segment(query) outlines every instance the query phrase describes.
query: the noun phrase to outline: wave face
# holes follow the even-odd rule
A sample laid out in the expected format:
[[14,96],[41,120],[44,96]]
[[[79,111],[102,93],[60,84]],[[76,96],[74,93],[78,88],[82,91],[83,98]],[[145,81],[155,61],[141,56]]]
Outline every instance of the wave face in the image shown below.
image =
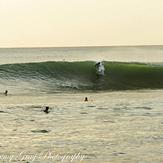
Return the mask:
[[0,65],[0,90],[9,89],[15,92],[35,92],[52,93],[57,91],[61,91],[80,90],[78,91],[90,90],[94,91],[99,90],[121,90],[144,89],[158,89],[163,88],[163,66],[159,64],[128,63],[118,62],[104,62],[105,70],[105,76],[100,76],[96,73],[95,62],[91,61],[84,61],[80,62],[48,62],[30,63],[14,64],[10,64]]

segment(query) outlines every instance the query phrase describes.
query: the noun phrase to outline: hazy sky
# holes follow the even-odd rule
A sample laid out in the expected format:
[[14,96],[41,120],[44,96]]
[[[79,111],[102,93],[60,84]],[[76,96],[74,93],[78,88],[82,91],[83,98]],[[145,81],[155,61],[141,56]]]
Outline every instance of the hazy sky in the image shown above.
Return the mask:
[[163,44],[163,0],[0,0],[0,47],[22,47],[29,46],[27,47],[40,46],[85,46],[103,45],[107,46],[114,45],[131,45]]

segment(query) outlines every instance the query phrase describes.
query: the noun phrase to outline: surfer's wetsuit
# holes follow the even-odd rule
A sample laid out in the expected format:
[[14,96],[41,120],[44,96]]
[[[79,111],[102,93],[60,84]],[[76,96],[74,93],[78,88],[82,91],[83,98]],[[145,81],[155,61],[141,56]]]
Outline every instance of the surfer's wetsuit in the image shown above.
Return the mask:
[[95,64],[95,66],[96,68],[100,66],[101,62],[99,62]]
[[103,64],[101,63],[103,62],[97,62],[95,65],[96,69],[96,73],[99,75],[103,75],[102,76],[104,75],[104,71],[105,69]]

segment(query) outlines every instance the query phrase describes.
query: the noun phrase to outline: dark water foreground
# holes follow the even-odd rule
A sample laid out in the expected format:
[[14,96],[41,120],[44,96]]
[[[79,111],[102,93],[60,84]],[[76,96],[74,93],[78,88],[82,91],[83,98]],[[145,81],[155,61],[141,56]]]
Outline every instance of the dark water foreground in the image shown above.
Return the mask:
[[[129,91],[105,93],[94,93],[62,94],[43,96],[14,96],[0,97],[1,104],[0,107],[0,126],[1,130],[0,135],[0,162],[9,162],[9,157],[11,162],[21,162],[25,163],[30,162],[40,163],[65,162],[75,162],[94,163],[136,163],[138,162],[159,163],[163,162],[163,117],[162,119],[163,114],[162,110],[163,106],[163,91]],[[45,114],[42,110],[47,104],[50,108],[50,114]],[[90,101],[86,102],[83,101],[86,95]]]

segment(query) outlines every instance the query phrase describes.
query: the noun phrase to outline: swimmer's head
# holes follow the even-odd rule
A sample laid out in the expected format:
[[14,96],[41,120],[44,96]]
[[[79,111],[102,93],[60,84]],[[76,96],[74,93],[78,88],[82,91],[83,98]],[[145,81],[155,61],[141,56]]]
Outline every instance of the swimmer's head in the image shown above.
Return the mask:
[[8,92],[8,90],[5,90],[4,94],[7,96]]
[[88,101],[88,98],[86,96],[84,101]]

